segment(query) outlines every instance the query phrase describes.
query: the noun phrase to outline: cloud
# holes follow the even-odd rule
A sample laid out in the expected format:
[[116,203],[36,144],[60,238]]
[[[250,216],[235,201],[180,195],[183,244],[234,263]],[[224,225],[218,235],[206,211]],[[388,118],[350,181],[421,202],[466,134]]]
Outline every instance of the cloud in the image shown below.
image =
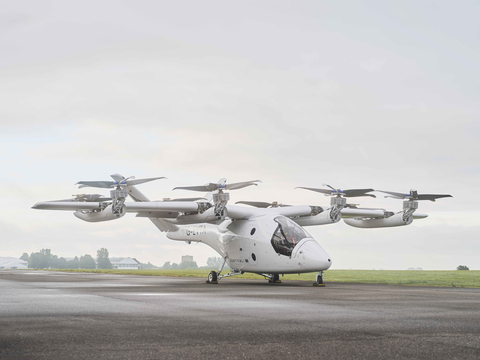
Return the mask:
[[373,58],[359,63],[360,68],[368,72],[381,72],[384,65],[385,65],[386,61],[385,59],[377,59]]

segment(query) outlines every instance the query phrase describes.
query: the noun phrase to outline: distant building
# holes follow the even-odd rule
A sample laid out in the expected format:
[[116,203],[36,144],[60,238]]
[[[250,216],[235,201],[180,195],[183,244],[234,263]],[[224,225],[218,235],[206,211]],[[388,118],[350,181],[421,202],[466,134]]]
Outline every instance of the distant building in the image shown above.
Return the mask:
[[10,257],[0,257],[0,269],[28,269],[28,262],[24,260],[18,259],[20,258]]
[[127,257],[129,258],[110,258],[110,261],[113,269],[141,269],[141,264],[135,259],[131,258]]
[[188,262],[190,263],[194,261],[193,258],[193,256],[188,255],[184,255],[183,257],[182,255],[182,259],[181,262],[184,263]]

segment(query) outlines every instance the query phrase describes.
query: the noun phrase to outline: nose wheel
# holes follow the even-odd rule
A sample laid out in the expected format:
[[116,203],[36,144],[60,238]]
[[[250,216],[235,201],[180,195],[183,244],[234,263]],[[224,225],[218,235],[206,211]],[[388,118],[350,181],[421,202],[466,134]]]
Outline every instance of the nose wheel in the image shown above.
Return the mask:
[[313,286],[321,287],[325,287],[325,285],[323,281],[323,271],[320,271],[320,272],[316,274],[316,281],[317,282],[313,283]]

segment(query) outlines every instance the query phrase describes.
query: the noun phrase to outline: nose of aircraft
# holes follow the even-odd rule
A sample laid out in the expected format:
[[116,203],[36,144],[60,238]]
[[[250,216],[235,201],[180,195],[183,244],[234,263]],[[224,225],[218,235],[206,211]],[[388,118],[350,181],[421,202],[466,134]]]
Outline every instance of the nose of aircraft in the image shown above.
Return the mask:
[[330,256],[326,253],[322,247],[313,239],[311,239],[303,244],[299,250],[302,252],[301,256],[304,262],[303,266],[305,270],[317,271],[329,269],[332,263]]

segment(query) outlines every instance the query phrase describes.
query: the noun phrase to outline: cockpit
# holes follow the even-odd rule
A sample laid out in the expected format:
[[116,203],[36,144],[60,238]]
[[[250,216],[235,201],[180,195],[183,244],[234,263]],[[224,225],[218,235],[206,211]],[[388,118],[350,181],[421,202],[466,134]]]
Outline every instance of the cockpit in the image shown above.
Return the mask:
[[278,216],[273,220],[278,223],[277,228],[272,236],[271,243],[275,251],[279,254],[287,256],[291,256],[293,250],[298,243],[304,238],[311,237],[303,228],[293,221],[286,217],[282,216]]

